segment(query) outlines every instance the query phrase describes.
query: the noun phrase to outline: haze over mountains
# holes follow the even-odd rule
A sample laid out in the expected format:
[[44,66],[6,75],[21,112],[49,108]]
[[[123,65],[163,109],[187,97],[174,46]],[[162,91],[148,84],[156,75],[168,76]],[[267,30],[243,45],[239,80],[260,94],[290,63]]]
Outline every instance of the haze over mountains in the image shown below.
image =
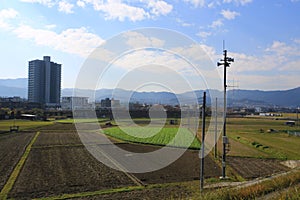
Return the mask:
[[[238,106],[269,106],[296,107],[300,106],[300,87],[288,90],[274,91],[246,90],[228,90],[228,104]],[[131,101],[136,102],[153,104],[157,103],[174,105],[178,103],[177,97],[184,97],[188,102],[188,99],[193,99],[194,95],[192,91],[176,95],[172,93],[168,92],[137,92],[120,89],[113,90],[111,89],[103,89],[97,90],[95,94],[92,90],[81,90],[76,89],[76,95],[79,96],[89,97],[91,101],[92,99],[100,100],[106,98],[112,98],[112,93],[115,99],[123,100],[127,98],[125,97],[131,96]],[[19,96],[23,98],[27,98],[27,78],[19,78],[17,79],[0,79],[0,96],[3,97],[15,96]],[[73,89],[65,88],[67,89],[62,89],[62,96],[73,96]],[[208,93],[214,94],[214,96],[222,97],[223,93],[222,91],[213,90],[209,90]],[[203,90],[196,90],[195,93],[200,102],[203,94]]]
[[19,78],[15,79],[0,79],[0,96],[3,97],[19,96],[23,98],[27,98],[27,94],[28,80],[27,78]]

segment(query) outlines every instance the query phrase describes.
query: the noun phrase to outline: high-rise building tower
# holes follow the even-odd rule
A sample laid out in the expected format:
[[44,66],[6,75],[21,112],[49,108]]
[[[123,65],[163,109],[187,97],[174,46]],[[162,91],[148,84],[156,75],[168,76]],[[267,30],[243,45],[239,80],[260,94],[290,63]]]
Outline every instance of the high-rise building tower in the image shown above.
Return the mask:
[[28,80],[28,101],[31,102],[40,103],[43,105],[52,107],[59,106],[60,102],[61,92],[61,65],[50,61],[50,56],[44,56],[42,60],[35,60],[29,61]]

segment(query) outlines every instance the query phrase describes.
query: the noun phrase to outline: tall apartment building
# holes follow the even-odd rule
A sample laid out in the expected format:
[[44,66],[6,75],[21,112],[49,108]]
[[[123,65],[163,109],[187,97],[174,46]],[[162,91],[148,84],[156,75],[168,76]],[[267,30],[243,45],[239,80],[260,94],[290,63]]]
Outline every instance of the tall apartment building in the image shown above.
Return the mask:
[[39,103],[46,106],[52,107],[59,106],[60,102],[61,92],[61,65],[50,61],[50,56],[44,56],[42,60],[35,60],[29,61],[28,80],[28,101],[31,102]]

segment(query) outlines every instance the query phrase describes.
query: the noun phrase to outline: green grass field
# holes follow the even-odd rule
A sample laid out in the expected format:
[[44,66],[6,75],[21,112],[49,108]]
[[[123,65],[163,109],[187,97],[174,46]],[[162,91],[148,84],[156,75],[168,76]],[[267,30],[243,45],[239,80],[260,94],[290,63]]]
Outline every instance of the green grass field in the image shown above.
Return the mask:
[[[300,159],[300,137],[287,135],[287,131],[300,131],[300,128],[287,126],[284,124],[285,120],[276,120],[272,118],[269,119],[265,118],[229,118],[227,121],[227,134],[230,139],[230,148],[229,155],[234,156],[248,157],[265,158],[274,158],[284,160],[290,160],[288,159],[296,160]],[[147,138],[154,131],[155,133],[155,127],[143,129],[131,127],[127,127],[124,133],[120,128],[116,127],[105,129],[104,133],[110,136],[121,140],[142,143],[158,145],[166,145],[173,139],[179,127],[173,126],[166,126],[157,134]],[[172,145],[175,146],[184,146],[180,140],[186,141],[186,137],[192,137],[192,134],[187,129],[183,131]],[[200,144],[195,138],[190,148],[200,148]],[[144,119],[138,119],[137,121],[139,126],[143,126]],[[218,145],[221,151],[221,138]],[[267,131],[271,129],[276,130],[271,133]],[[132,134],[126,134],[125,132],[129,132]]]
[[[286,160],[287,159],[293,159],[295,160],[300,159],[300,137],[292,136],[288,135],[286,131],[299,131],[300,133],[300,128],[296,127],[290,127],[285,125],[283,120],[264,119],[242,118],[229,118],[227,121],[227,131],[228,135],[232,142],[230,155],[236,156],[240,156],[270,158],[274,158]],[[269,132],[270,129],[276,130],[273,132]]]
[[[187,147],[187,141],[192,141],[189,147],[192,148],[196,148],[196,149],[200,148],[200,143],[189,130],[185,128],[171,127],[165,127],[158,132],[156,132],[158,128],[152,127],[127,127],[122,130],[118,127],[112,127],[114,128],[104,129],[104,133],[115,138],[120,139],[125,141],[129,141],[139,143],[159,145],[167,145],[179,147]],[[131,134],[125,134],[129,132]]]
[[78,119],[68,118],[66,119],[56,120],[56,122],[61,123],[76,123],[74,122],[79,123],[89,123],[102,122],[109,121],[109,118],[102,118],[94,119],[86,118]]
[[19,126],[19,129],[22,130],[27,130],[27,129],[39,127],[48,125],[53,124],[53,122],[47,121],[39,121],[21,120],[0,120],[0,131],[9,131],[11,126],[16,125],[14,126]]

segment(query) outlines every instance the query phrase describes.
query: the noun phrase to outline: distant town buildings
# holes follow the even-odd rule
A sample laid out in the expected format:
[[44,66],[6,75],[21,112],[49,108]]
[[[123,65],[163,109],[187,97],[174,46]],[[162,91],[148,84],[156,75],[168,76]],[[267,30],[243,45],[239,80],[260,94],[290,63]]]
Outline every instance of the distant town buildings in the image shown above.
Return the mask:
[[63,110],[72,110],[72,108],[77,109],[83,109],[90,108],[91,106],[88,102],[88,97],[82,97],[70,96],[68,97],[62,97],[61,108]]
[[0,102],[3,102],[1,103],[6,102],[11,102],[15,103],[20,102],[24,102],[27,100],[18,96],[14,96],[12,97],[0,97]]
[[101,102],[101,108],[110,108],[111,106],[111,100],[108,98],[104,99],[102,99]]
[[31,102],[39,103],[47,107],[57,107],[60,105],[61,89],[61,65],[50,61],[50,56],[44,56],[42,60],[35,60],[29,61],[28,78],[28,101]]
[[116,107],[120,107],[120,100],[115,100],[113,97],[112,99],[106,98],[107,99],[102,99],[101,102],[101,108],[107,108]]
[[35,108],[40,108],[40,104],[38,103],[29,102],[25,99],[18,96],[13,96],[15,97],[0,97],[0,109],[3,108],[15,109],[16,108],[30,109]]

